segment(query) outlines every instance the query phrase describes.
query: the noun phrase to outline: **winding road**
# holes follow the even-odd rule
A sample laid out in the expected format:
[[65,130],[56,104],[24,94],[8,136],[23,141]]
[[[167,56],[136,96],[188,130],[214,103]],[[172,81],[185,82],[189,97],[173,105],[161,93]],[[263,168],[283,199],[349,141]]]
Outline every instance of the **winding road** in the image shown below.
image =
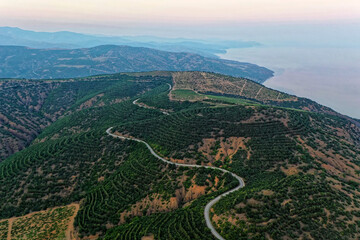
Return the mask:
[[[246,185],[245,184],[242,178],[231,172],[227,170],[216,167],[210,166],[206,166],[191,164],[174,163],[159,156],[151,147],[148,143],[144,141],[139,139],[126,137],[118,135],[111,133],[111,129],[114,127],[109,127],[106,131],[107,134],[115,138],[118,138],[127,140],[131,140],[145,144],[153,156],[166,163],[171,164],[178,166],[189,167],[194,168],[200,168],[202,167],[212,169],[219,170],[225,173],[229,173],[235,178],[236,178],[239,183],[238,186],[218,196],[212,200],[205,206],[204,215],[207,227],[210,229],[214,237],[220,240],[225,240],[216,230],[214,226],[213,227],[212,222],[210,218],[210,211],[214,204],[215,204],[223,197],[227,195],[244,187]],[[133,100],[133,104],[138,106],[147,108],[148,107],[140,105],[136,102],[140,99]],[[171,85],[167,83],[169,87],[168,92],[172,89]],[[166,112],[161,112],[163,113],[168,115],[168,113]]]
[[212,200],[205,206],[204,215],[206,222],[207,227],[211,230],[211,232],[214,236],[215,237],[220,240],[225,240],[216,230],[212,224],[210,217],[210,210],[213,206],[216,203],[223,197],[235,191],[236,191],[245,186],[245,184],[242,178],[231,172],[217,167],[210,166],[206,166],[191,164],[174,163],[159,156],[151,147],[148,143],[144,141],[139,139],[126,137],[118,135],[111,133],[111,129],[114,127],[111,127],[106,130],[107,134],[115,138],[117,138],[139,142],[145,144],[153,156],[166,163],[171,164],[178,166],[189,167],[194,168],[194,167],[198,168],[202,167],[207,168],[219,170],[225,173],[229,173],[238,180],[239,183],[238,186],[218,196]]

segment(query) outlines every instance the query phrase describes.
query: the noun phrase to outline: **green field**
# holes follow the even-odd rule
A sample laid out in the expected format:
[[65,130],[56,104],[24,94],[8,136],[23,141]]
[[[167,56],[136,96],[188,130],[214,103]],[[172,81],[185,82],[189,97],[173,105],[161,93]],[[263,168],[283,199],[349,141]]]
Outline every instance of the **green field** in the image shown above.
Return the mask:
[[258,103],[252,101],[240,98],[229,97],[223,96],[218,96],[214,95],[204,94],[197,93],[191,90],[177,89],[178,90],[174,90],[171,92],[172,96],[175,100],[186,101],[199,101],[210,100],[209,103],[218,104],[225,103],[242,105],[245,104],[256,104]]

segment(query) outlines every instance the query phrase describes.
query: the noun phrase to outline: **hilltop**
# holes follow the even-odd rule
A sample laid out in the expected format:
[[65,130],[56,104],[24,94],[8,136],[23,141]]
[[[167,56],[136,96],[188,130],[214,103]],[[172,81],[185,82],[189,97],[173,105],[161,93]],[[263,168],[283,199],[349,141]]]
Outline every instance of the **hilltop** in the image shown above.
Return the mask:
[[[237,186],[238,182],[230,173],[214,169],[177,166],[161,161],[141,142],[117,139],[105,133],[111,127],[111,134],[144,141],[166,161],[222,168],[239,176],[246,182],[244,187],[224,197],[210,209],[210,219],[219,234],[225,239],[358,239],[360,230],[360,129],[353,120],[342,116],[330,109],[315,102],[273,90],[251,80],[204,72],[158,72],[128,73],[59,80],[1,80],[0,87],[7,95],[3,96],[1,137],[3,146],[12,141],[14,146],[21,142],[25,148],[0,161],[0,236],[6,235],[13,217],[33,222],[38,220],[27,216],[43,216],[44,222],[49,217],[58,227],[52,232],[41,229],[41,235],[59,237],[65,236],[66,226],[72,226],[72,234],[80,239],[141,239],[145,237],[152,239],[215,239],[204,220],[204,207],[215,197]],[[32,228],[21,229],[15,220],[16,236],[31,237]],[[50,215],[57,210],[65,211],[63,215]],[[76,214],[73,226],[70,220]]]

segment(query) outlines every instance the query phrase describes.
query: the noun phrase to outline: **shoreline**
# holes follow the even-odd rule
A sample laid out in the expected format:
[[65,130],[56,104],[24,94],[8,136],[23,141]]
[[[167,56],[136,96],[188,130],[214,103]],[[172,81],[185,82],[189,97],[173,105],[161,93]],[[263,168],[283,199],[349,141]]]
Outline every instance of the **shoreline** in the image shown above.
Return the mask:
[[269,69],[274,72],[274,76],[265,80],[262,84],[267,87],[301,97],[307,98],[329,107],[342,114],[359,119],[360,117],[360,112],[356,110],[360,104],[360,70],[357,65],[360,60],[360,48],[324,48],[302,47],[263,47],[241,48],[243,49],[233,48],[227,49],[226,54],[217,54],[221,59],[232,60],[252,63]]

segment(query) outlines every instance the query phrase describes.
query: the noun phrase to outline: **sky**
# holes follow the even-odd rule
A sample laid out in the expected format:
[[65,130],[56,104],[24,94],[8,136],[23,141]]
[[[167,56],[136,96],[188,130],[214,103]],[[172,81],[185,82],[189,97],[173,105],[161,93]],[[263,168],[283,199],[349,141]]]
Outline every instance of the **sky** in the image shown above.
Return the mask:
[[316,24],[339,23],[351,24],[360,22],[360,0],[354,0],[221,0],[93,0],[0,0],[0,22],[2,26],[12,26],[41,31],[51,31],[66,30],[89,33],[98,33],[112,35],[143,35],[176,36],[182,35],[198,37],[215,35],[222,36],[224,27],[231,30],[245,25],[252,26],[271,24],[287,24],[291,23],[304,24]]

